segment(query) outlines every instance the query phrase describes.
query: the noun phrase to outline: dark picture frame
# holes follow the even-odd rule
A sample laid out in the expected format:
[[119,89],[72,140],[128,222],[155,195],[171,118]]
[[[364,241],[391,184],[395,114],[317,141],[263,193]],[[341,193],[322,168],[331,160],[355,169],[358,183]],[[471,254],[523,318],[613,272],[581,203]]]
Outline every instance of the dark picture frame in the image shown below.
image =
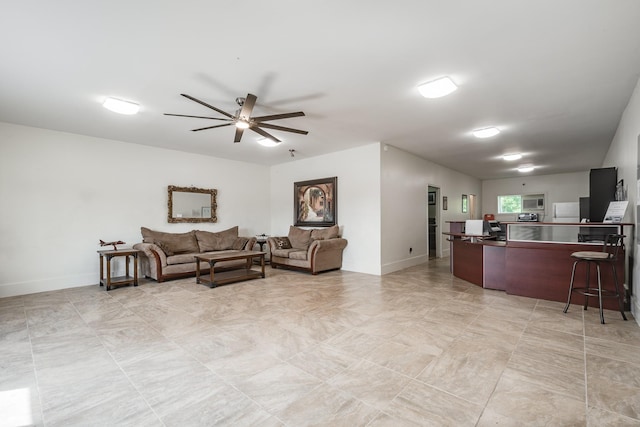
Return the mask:
[[447,196],[443,196],[443,200],[442,207],[443,210],[448,210],[448,198]]
[[435,205],[436,203],[436,192],[432,191],[428,192],[428,204],[431,205]]
[[330,227],[337,224],[337,177],[331,177],[329,178],[317,179],[313,180],[294,182],[294,226]]

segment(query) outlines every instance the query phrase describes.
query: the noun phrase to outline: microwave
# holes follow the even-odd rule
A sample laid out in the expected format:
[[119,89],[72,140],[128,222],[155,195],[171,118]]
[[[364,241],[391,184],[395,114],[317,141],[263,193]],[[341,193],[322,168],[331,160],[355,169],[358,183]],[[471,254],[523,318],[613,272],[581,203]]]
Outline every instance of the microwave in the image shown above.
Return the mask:
[[520,222],[538,222],[538,214],[536,213],[520,213],[519,215],[518,213],[517,221]]

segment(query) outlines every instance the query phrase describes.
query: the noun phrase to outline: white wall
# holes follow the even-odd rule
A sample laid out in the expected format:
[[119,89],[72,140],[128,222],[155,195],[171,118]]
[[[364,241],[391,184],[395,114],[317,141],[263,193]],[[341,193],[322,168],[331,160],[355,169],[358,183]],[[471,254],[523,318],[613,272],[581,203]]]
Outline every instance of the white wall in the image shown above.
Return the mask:
[[[638,219],[637,206],[640,201],[637,184],[638,162],[638,144],[640,144],[640,80],[639,80],[622,117],[611,145],[603,163],[602,167],[618,167],[618,180],[623,179],[627,190],[629,205],[623,221],[636,224]],[[632,312],[638,323],[640,323],[640,260],[636,254],[640,253],[640,238],[638,238],[640,231],[636,227],[635,248],[634,252],[634,245],[627,245],[627,250],[631,252],[635,263],[633,267],[634,272],[632,281],[634,290],[632,297]]]
[[[456,221],[468,219],[469,213],[462,213],[462,194],[476,194],[481,201],[482,195],[480,180],[449,169],[418,157],[389,145],[380,145],[381,165],[382,225],[382,274],[384,274],[424,262],[428,259],[427,236],[427,209],[428,186],[440,187],[440,221],[435,234],[441,238],[437,244],[441,245],[443,257],[449,255],[449,247],[445,237],[440,233],[450,230],[446,221]],[[448,210],[442,210],[442,196],[448,197]],[[413,248],[412,254],[408,249]]]
[[[0,297],[94,284],[98,284],[99,268],[97,249],[99,240],[124,240],[129,246],[141,240],[140,226],[173,232],[181,232],[193,229],[216,231],[239,225],[241,235],[251,236],[268,230],[270,202],[269,193],[269,167],[66,133],[0,123],[0,199],[2,203],[0,214]],[[218,224],[168,224],[167,219],[167,185],[188,186],[218,189]]]
[[343,269],[370,274],[380,274],[380,166],[379,143],[307,159],[293,159],[289,162],[271,167],[271,235],[286,235],[294,219],[294,204],[293,188],[294,182],[337,176],[338,197],[337,210],[337,219],[343,236],[349,243],[343,254]]
[[497,197],[501,195],[524,194],[545,194],[545,216],[539,220],[551,222],[552,218],[552,204],[559,202],[578,202],[580,197],[589,197],[589,171],[580,172],[537,176],[524,176],[516,178],[512,178],[483,181],[482,186],[483,197],[482,202],[482,213],[495,214],[496,219],[502,221],[516,221],[516,215],[510,214],[497,214]]

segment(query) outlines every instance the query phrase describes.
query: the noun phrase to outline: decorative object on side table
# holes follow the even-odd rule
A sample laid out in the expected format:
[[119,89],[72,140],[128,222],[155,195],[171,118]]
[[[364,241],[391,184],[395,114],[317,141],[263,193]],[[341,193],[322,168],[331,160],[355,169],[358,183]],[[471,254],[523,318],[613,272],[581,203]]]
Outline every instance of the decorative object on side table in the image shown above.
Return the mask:
[[314,180],[297,182],[294,183],[294,226],[303,226],[328,227],[337,225],[337,177],[318,179]]
[[100,239],[99,242],[101,247],[102,246],[108,246],[112,245],[113,246],[113,250],[116,251],[118,250],[116,245],[126,244],[126,242],[120,240],[108,242],[106,242]]

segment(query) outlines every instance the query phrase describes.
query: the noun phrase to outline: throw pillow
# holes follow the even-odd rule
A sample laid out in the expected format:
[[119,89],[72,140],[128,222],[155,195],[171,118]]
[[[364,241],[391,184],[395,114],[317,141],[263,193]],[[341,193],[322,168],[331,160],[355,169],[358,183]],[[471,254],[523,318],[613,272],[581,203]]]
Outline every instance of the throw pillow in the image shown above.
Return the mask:
[[339,237],[339,225],[335,225],[324,229],[313,229],[311,232],[311,237],[313,240],[317,240],[330,239]]
[[311,230],[307,230],[299,228],[294,226],[290,226],[288,238],[291,243],[292,248],[307,250],[311,242]]
[[174,254],[171,247],[165,243],[161,241],[156,241],[156,243],[155,244],[164,252],[167,257],[173,256]]
[[249,240],[249,238],[243,237],[237,237],[232,247],[233,250],[240,250],[244,249],[245,246]]
[[194,232],[192,231],[184,233],[169,233],[151,230],[145,227],[141,227],[141,233],[143,237],[143,242],[148,243],[156,243],[161,242],[166,246],[162,250],[168,255],[170,256],[165,249],[174,254],[187,253],[197,253],[199,250],[198,243]]
[[197,253],[197,243],[194,236],[187,237],[183,237],[177,238],[173,237],[169,237],[162,240],[156,240],[155,244],[159,246],[167,256],[170,256],[178,254],[193,253]]
[[195,233],[200,252],[206,252],[211,251],[232,249],[238,237],[238,226],[236,226],[220,232],[212,232],[196,230]]
[[274,240],[278,249],[290,249],[292,248],[291,243],[288,238],[289,237],[273,237]]

